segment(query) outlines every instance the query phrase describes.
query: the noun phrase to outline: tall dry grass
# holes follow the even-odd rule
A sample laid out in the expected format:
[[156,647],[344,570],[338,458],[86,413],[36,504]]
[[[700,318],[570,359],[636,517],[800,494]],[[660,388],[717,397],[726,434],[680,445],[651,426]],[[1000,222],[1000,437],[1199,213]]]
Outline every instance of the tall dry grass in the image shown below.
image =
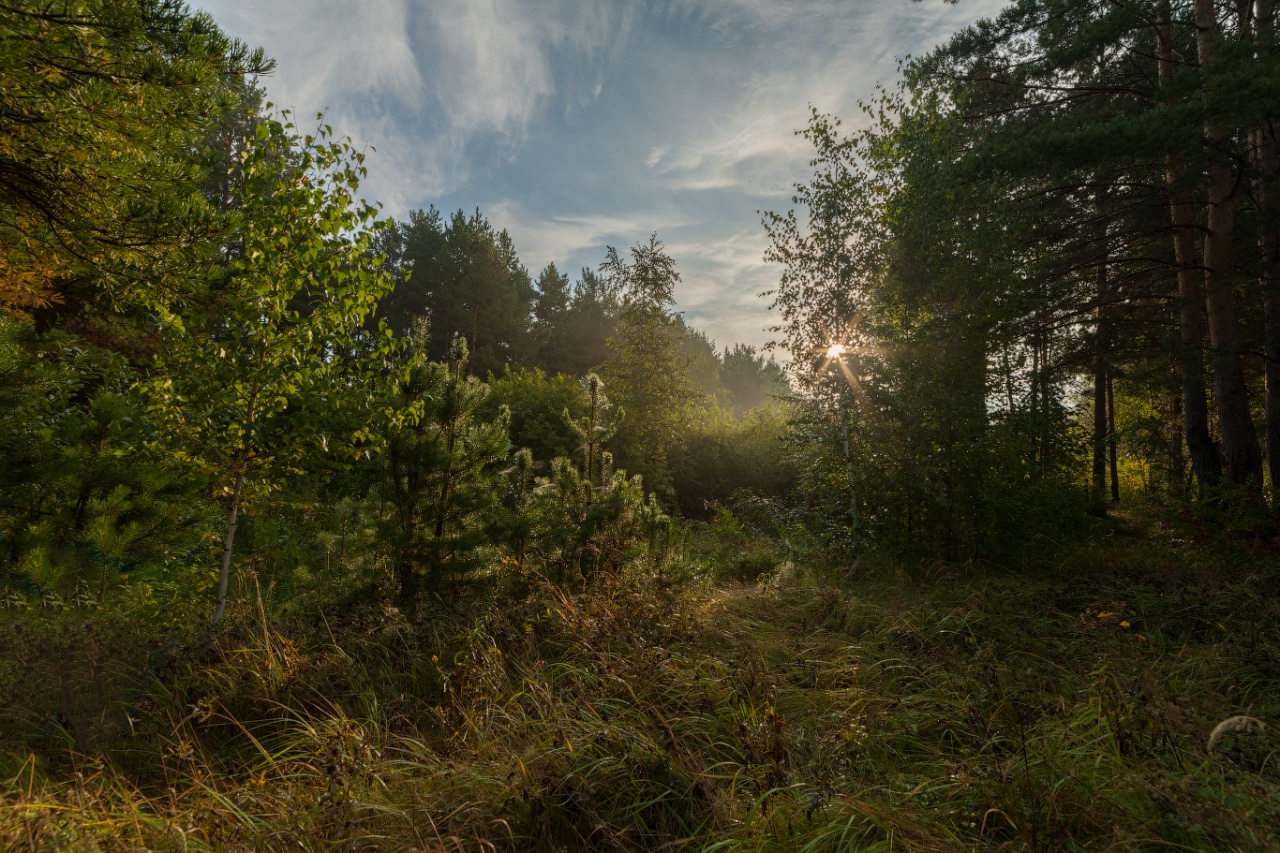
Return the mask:
[[789,564],[755,584],[709,582],[710,571],[633,572],[589,591],[566,591],[531,575],[518,595],[474,603],[448,616],[411,624],[392,608],[373,608],[290,628],[247,620],[212,652],[193,652],[153,681],[129,707],[132,733],[95,756],[65,743],[61,757],[11,749],[0,804],[0,847],[17,850],[937,850],[1280,850],[1280,774],[1274,728],[1241,727],[1206,745],[1217,723],[1238,714],[1270,722],[1280,709],[1280,610],[1275,599],[1276,561],[1260,547],[1209,548],[1173,538],[1119,537],[1060,557],[1050,570],[1006,572],[970,567],[863,567],[857,588],[823,581]]

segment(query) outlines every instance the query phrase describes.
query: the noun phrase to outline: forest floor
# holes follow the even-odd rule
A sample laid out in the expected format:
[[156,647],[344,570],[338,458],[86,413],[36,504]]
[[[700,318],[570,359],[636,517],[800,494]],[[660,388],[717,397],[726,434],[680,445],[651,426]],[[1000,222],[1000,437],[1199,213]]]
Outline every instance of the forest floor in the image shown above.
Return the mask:
[[819,579],[788,564],[756,584],[637,572],[589,593],[570,593],[533,577],[516,594],[440,619],[412,622],[378,607],[312,627],[240,626],[212,653],[192,654],[157,678],[130,706],[128,735],[67,760],[9,750],[0,796],[0,847],[5,849],[426,850],[1280,850],[1280,730],[1261,724],[1280,721],[1280,562],[1269,544],[1205,538],[1204,532],[1128,514],[1100,524],[1093,541],[1059,553],[1037,568],[865,566],[859,578]]

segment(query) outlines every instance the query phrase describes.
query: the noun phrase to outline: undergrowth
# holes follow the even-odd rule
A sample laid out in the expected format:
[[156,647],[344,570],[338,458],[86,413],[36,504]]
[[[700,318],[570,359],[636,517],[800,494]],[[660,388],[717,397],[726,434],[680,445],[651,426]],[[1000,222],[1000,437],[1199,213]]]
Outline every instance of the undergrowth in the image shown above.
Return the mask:
[[0,807],[0,848],[19,850],[874,850],[1280,850],[1280,768],[1275,731],[1246,726],[1208,747],[1214,725],[1236,714],[1274,722],[1280,709],[1280,659],[1275,560],[1261,547],[1204,545],[1121,526],[1106,540],[1061,556],[1035,571],[946,566],[862,566],[854,583],[785,562],[756,582],[714,581],[710,571],[634,571],[587,591],[567,591],[530,574],[514,594],[472,603],[417,623],[377,603],[306,624],[244,620],[211,650],[199,642],[177,652],[125,705],[114,738],[9,739]]

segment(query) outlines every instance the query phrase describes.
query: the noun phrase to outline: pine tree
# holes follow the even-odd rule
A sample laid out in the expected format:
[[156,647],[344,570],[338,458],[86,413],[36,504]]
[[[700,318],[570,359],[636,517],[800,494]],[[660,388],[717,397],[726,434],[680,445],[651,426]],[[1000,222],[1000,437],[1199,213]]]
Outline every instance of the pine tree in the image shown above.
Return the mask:
[[54,4],[8,3],[0,7],[0,76],[5,82],[0,98],[4,116],[0,132],[0,311],[29,313],[35,309],[92,310],[106,296],[118,306],[171,304],[200,290],[202,265],[218,247],[214,238],[226,225],[199,191],[206,167],[201,161],[206,137],[226,111],[237,105],[241,79],[272,67],[262,54],[227,38],[206,14],[193,14],[178,0],[156,2],[77,0]]
[[489,388],[467,373],[469,352],[464,337],[453,340],[448,362],[430,362],[426,324],[420,321],[413,333],[409,374],[398,390],[398,408],[404,414],[403,423],[390,431],[385,452],[383,494],[392,504],[394,514],[387,533],[395,552],[395,568],[402,603],[412,606],[424,576],[429,588],[437,591],[448,579],[460,579],[472,569],[475,549],[486,540],[486,530],[479,520],[498,498],[495,465],[506,457],[509,447],[507,412],[488,419],[480,414]]
[[605,475],[605,466],[603,461],[604,445],[613,438],[626,414],[620,409],[610,411],[613,407],[605,393],[603,381],[594,373],[590,373],[581,382],[586,401],[585,413],[579,418],[574,418],[567,407],[563,413],[563,418],[579,445],[578,450],[582,455],[582,471],[586,481],[593,488],[602,486]]
[[405,335],[417,318],[427,317],[434,332],[428,347],[431,359],[446,360],[456,335],[468,338],[471,370],[477,376],[500,373],[506,365],[519,366],[530,364],[537,353],[529,318],[536,293],[527,271],[519,262],[511,237],[504,231],[497,231],[477,209],[470,217],[458,210],[447,221],[433,208],[411,214],[407,223],[396,223],[396,236],[387,239],[395,249],[391,267],[398,284],[380,309],[390,326]]
[[536,283],[537,294],[534,300],[532,313],[534,321],[533,335],[535,339],[539,364],[551,372],[569,372],[570,329],[567,321],[572,293],[567,275],[561,275],[552,262],[540,274]]
[[562,362],[546,364],[549,370],[580,376],[602,367],[609,356],[609,341],[617,332],[618,297],[610,288],[609,283],[589,268],[583,268],[574,288],[564,319],[564,349]]

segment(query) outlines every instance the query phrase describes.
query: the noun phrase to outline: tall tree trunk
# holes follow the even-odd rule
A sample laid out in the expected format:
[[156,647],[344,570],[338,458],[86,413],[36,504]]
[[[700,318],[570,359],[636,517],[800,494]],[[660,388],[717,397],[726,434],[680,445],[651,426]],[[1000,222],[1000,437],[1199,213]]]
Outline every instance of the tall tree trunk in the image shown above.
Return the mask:
[[[1172,152],[1167,159],[1167,179],[1180,308],[1179,314],[1180,356],[1183,402],[1181,409],[1186,442],[1201,499],[1218,491],[1222,475],[1221,460],[1210,434],[1207,395],[1203,361],[1204,309],[1195,241],[1194,210],[1190,193],[1185,186],[1187,167],[1184,155]],[[1175,69],[1172,42],[1172,23],[1169,0],[1159,0],[1158,72],[1162,87],[1171,84]]]
[[1047,439],[1048,427],[1048,390],[1044,375],[1047,362],[1044,327],[1045,323],[1043,316],[1038,316],[1032,338],[1032,372],[1031,387],[1032,399],[1031,403],[1033,442],[1039,467],[1040,476],[1045,477],[1050,467],[1051,442]]
[[[1230,130],[1211,118],[1205,121],[1204,134],[1208,160],[1208,218],[1204,252],[1207,315],[1215,370],[1215,387],[1226,480],[1231,487],[1260,490],[1262,478],[1262,459],[1249,408],[1248,396],[1239,355],[1240,344],[1235,308],[1235,287],[1233,279],[1233,245],[1236,211],[1236,172],[1225,150],[1230,143]],[[1214,0],[1195,0],[1196,41],[1205,97],[1209,102],[1218,97],[1218,84],[1214,80],[1216,52],[1221,36]]]
[[1015,409],[1014,388],[1013,378],[1008,349],[1007,346],[1003,352],[1003,372],[1004,376],[1007,408],[1010,415],[1012,415]]
[[447,520],[454,483],[454,474],[452,470],[456,445],[457,417],[449,423],[446,435],[446,463],[442,473],[440,487],[436,504],[436,523],[434,529],[430,570],[430,579],[433,589],[437,589],[439,584],[444,561],[443,542],[447,528]]
[[[842,429],[843,449],[846,465],[846,474],[850,505],[851,531],[856,534],[858,525],[858,509],[855,485],[855,473],[851,455],[849,426],[847,408],[847,380],[845,376],[838,376],[841,383],[841,391],[839,397],[839,410]],[[841,364],[842,370],[845,365]]]
[[1280,240],[1276,229],[1274,190],[1275,180],[1280,171],[1280,154],[1277,150],[1274,128],[1269,122],[1252,133],[1254,152],[1260,175],[1255,182],[1255,193],[1260,211],[1259,247],[1263,265],[1260,281],[1264,326],[1263,352],[1266,394],[1265,407],[1264,442],[1268,474],[1276,504],[1280,509]]
[[225,613],[229,582],[229,576],[240,504],[245,476],[242,469],[237,475],[229,509],[227,529],[224,539],[223,553],[220,573],[217,603],[214,617],[209,633],[216,635],[220,630]]
[[417,545],[418,525],[417,491],[416,483],[410,485],[403,496],[404,503],[399,514],[399,529],[397,533],[399,541],[396,557],[396,572],[400,590],[400,598],[402,605],[408,610],[416,603],[418,574],[419,549]]
[[[1255,180],[1255,192],[1261,220],[1259,239],[1263,268],[1260,282],[1264,317],[1264,369],[1266,389],[1264,439],[1268,472],[1273,498],[1273,507],[1280,511],[1280,236],[1277,232],[1276,178],[1280,173],[1280,153],[1277,149],[1276,131],[1273,121],[1265,121],[1252,133],[1254,154],[1260,177]],[[1273,41],[1275,36],[1272,0],[1256,0],[1255,44],[1258,60],[1269,73],[1274,73]]]
[[1107,448],[1107,369],[1105,359],[1099,354],[1095,357],[1094,372],[1094,395],[1092,469],[1092,508],[1094,512],[1105,514],[1106,508]]
[[1187,447],[1197,481],[1200,500],[1213,495],[1220,489],[1222,478],[1222,462],[1210,432],[1208,403],[1203,356],[1205,312],[1195,246],[1193,207],[1189,196],[1178,187],[1185,174],[1185,163],[1180,156],[1170,157],[1171,219],[1174,229],[1175,260],[1178,268],[1179,322],[1181,342],[1180,355],[1183,385],[1183,418]]
[[1106,383],[1107,405],[1107,440],[1109,456],[1111,497],[1113,502],[1120,503],[1120,491],[1118,469],[1118,445],[1115,422],[1114,379],[1112,373],[1108,371]]
[[599,391],[599,381],[592,381],[590,387],[590,403],[587,423],[585,447],[586,459],[587,501],[589,505],[592,501],[596,483],[594,475],[596,444]]
[[1183,396],[1175,391],[1169,395],[1169,423],[1176,425],[1170,431],[1168,461],[1168,474],[1167,491],[1168,497],[1178,502],[1185,498],[1185,474],[1183,420]]
[[[1106,515],[1107,463],[1107,363],[1102,354],[1102,319],[1098,323],[1098,352],[1093,357],[1093,511]],[[1106,275],[1105,268],[1099,268],[1098,273],[1098,289],[1105,293]]]
[[1101,235],[1101,257],[1096,270],[1095,319],[1094,398],[1092,473],[1093,510],[1103,515],[1106,511],[1107,447],[1108,425],[1107,413],[1108,359],[1110,343],[1110,334],[1107,304],[1109,297],[1107,233],[1105,221],[1104,190],[1099,188],[1096,201],[1096,213],[1099,219]]

